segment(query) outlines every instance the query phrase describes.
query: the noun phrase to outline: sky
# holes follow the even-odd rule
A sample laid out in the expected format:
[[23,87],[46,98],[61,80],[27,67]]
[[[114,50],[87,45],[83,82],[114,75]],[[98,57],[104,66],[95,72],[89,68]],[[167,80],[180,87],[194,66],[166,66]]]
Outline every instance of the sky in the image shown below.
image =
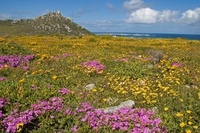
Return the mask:
[[63,16],[67,18],[71,18],[74,22],[89,30],[93,32],[122,32],[145,33],[169,33],[192,34],[200,34],[200,0],[0,0],[0,20],[13,19],[33,19],[39,16],[44,15],[50,12],[60,11]]

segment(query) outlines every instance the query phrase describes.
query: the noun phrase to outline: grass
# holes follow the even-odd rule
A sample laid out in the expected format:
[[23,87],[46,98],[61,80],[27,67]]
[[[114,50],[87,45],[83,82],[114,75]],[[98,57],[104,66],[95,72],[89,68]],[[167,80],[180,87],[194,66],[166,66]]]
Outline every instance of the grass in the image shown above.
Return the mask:
[[[188,133],[193,132],[200,132],[200,84],[199,86],[200,78],[200,41],[195,40],[177,39],[140,39],[105,36],[62,37],[56,36],[8,36],[0,38],[0,54],[1,58],[0,67],[0,132],[28,132],[32,133],[47,132],[103,132],[107,133],[116,132],[143,132],[147,131],[152,132],[184,132]],[[135,102],[133,109],[124,110],[112,114],[106,114],[95,110],[117,105],[126,100],[134,100]],[[10,55],[17,57],[21,57],[17,65],[13,67],[11,62]],[[89,84],[95,84],[95,88],[89,91],[84,88]],[[34,58],[28,59],[26,63],[24,60],[27,55],[34,55]],[[123,112],[128,111],[127,115],[119,115]],[[130,120],[134,114],[134,119],[139,121]],[[110,121],[105,125],[105,119]],[[83,62],[90,63],[83,66]],[[138,116],[142,111],[144,115]],[[93,124],[98,121],[100,122],[95,125]],[[26,116],[26,120],[21,118]],[[154,126],[157,121],[158,125]],[[7,124],[12,121],[12,124]],[[31,111],[38,111],[37,113]]]
[[42,16],[39,16],[34,19],[30,19],[10,20],[0,20],[0,35],[3,36],[5,35],[10,36],[17,36],[22,35],[20,36],[27,35],[25,36],[33,35],[37,36],[50,35],[56,35],[61,37],[66,35],[71,36],[94,35],[93,34],[84,28],[80,26],[71,20],[62,16],[63,15],[56,13],[58,12],[51,12],[47,14]]

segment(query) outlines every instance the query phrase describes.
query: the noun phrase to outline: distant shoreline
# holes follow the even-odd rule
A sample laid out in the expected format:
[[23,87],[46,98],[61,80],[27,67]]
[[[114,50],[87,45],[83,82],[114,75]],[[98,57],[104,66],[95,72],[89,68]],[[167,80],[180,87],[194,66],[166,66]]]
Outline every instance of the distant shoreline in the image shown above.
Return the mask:
[[122,36],[120,37],[136,38],[184,38],[190,40],[200,40],[200,34],[176,34],[160,33],[139,33],[123,32],[92,32],[96,35],[110,35],[115,37]]

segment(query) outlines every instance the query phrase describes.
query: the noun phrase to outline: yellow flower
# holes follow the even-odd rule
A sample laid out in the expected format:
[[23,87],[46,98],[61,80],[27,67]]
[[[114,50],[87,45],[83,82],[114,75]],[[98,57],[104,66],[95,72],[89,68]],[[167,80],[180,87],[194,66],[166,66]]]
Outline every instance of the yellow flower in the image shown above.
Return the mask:
[[166,107],[165,106],[164,111],[168,111],[168,107]]
[[190,110],[185,111],[189,114],[193,111]]
[[98,90],[94,89],[91,91],[95,92]]
[[198,126],[193,126],[194,129],[198,129]]
[[19,83],[23,83],[25,81],[24,77],[23,79],[19,80]]
[[186,129],[186,133],[192,133],[190,129]]
[[181,122],[180,125],[180,127],[184,127],[186,124],[183,122]]
[[22,123],[18,123],[17,125],[17,129],[25,124],[21,122]]
[[187,123],[190,125],[194,124],[190,121]]
[[161,68],[161,65],[156,66],[159,68]]
[[24,125],[24,123],[19,123],[15,126],[17,126],[17,132],[20,133],[21,132]]
[[200,91],[198,94],[199,100],[200,98]]
[[37,72],[35,71],[31,73],[33,75]]
[[183,102],[183,99],[180,98],[179,100],[182,102]]
[[122,94],[126,94],[127,93],[124,89],[122,92]]
[[175,116],[182,117],[183,115],[183,114],[179,112],[175,114],[177,115]]
[[53,76],[52,77],[53,80],[57,79],[57,76],[55,75]]
[[102,100],[105,102],[108,100],[105,98]]
[[6,63],[4,66],[5,68],[9,68],[9,67]]
[[104,91],[103,87],[102,89],[101,87],[100,92]]

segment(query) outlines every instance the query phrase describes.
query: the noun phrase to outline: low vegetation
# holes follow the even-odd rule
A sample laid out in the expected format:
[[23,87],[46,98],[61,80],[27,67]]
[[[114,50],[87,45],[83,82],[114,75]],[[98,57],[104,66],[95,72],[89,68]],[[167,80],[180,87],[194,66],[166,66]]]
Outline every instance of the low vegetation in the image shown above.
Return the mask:
[[[37,133],[46,132],[59,133],[80,132],[78,133],[99,132],[112,133],[131,132],[135,133],[154,132],[165,132],[196,133],[200,132],[200,75],[200,41],[181,39],[140,39],[105,36],[85,36],[81,37],[53,36],[5,36],[0,38],[0,131],[10,133],[20,132]],[[136,103],[133,108],[122,108],[115,112],[109,113],[105,113],[103,109],[109,107],[118,105],[126,100],[132,100]],[[93,84],[93,88],[86,88],[88,84]]]
[[34,19],[29,19],[9,20],[0,20],[0,35],[8,35],[10,36],[15,35],[19,36],[20,35],[66,35],[75,36],[92,35],[92,33],[86,29],[79,25],[74,22],[69,18],[65,18],[64,15],[63,17],[59,11],[55,12],[51,12],[42,16],[39,16]]

